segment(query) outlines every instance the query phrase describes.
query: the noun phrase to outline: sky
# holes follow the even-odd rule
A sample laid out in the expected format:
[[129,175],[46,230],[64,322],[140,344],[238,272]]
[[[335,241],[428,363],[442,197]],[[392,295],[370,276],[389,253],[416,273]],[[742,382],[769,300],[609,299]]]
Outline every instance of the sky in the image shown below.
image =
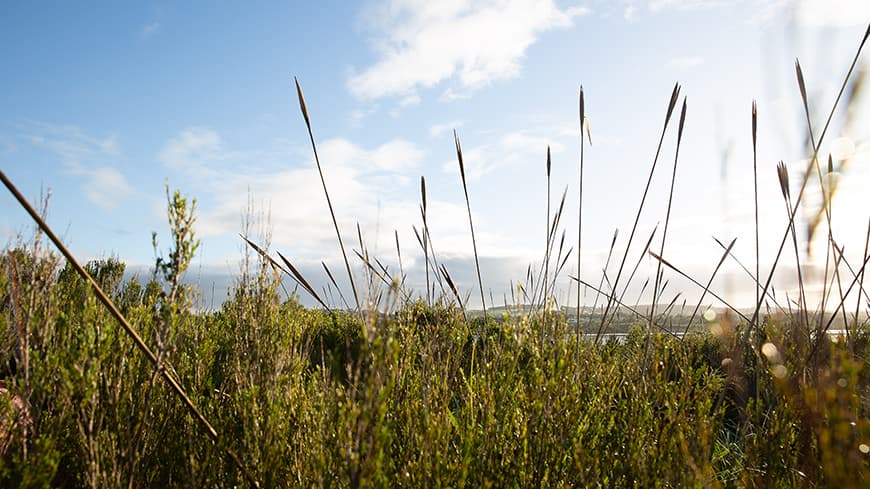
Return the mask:
[[[244,215],[253,207],[253,238],[292,259],[319,291],[326,283],[322,260],[339,276],[343,264],[295,90],[294,76],[304,92],[326,182],[347,247],[358,250],[357,223],[370,252],[395,271],[398,267],[394,232],[398,235],[408,285],[419,292],[425,283],[422,253],[412,230],[420,227],[420,177],[426,178],[429,226],[435,251],[475,307],[480,307],[467,214],[454,143],[454,129],[461,141],[486,298],[500,305],[530,266],[541,266],[547,230],[547,149],[552,152],[551,213],[566,191],[563,229],[573,250],[554,297],[567,304],[576,271],[580,138],[577,94],[583,85],[590,140],[585,143],[580,278],[598,284],[615,229],[619,231],[613,262],[622,258],[655,154],[672,88],[678,82],[688,105],[663,256],[702,283],[709,278],[723,251],[712,238],[736,242],[733,253],[749,268],[755,264],[751,118],[752,100],[758,105],[758,173],[762,269],[772,263],[788,221],[776,173],[777,161],[787,165],[795,194],[810,155],[793,61],[799,59],[805,75],[812,125],[817,139],[870,18],[870,3],[859,0],[483,0],[324,2],[1,2],[0,11],[0,168],[31,200],[50,193],[48,221],[83,260],[115,256],[146,276],[156,257],[150,233],[158,233],[158,253],[167,253],[166,184],[198,200],[196,232],[202,244],[188,277],[200,283],[206,303],[220,303],[240,266]],[[870,209],[870,96],[865,91],[835,113],[819,154],[834,157],[838,187],[832,205],[833,234],[852,266],[860,266]],[[677,139],[675,119],[668,130],[626,265],[636,262],[653,228],[660,225],[652,249],[660,251]],[[7,193],[0,196],[0,238],[10,246],[32,235],[32,223]],[[728,259],[713,286],[716,291],[739,305],[755,299],[751,281],[734,261]],[[808,255],[804,222],[820,206],[818,184],[811,184],[806,205],[799,214],[801,263],[824,263],[824,240]],[[690,302],[698,300],[699,288],[668,270],[663,303],[678,293]],[[795,281],[793,247],[785,247],[786,266],[774,282],[783,296]],[[645,278],[655,276],[656,262],[645,257],[630,290],[636,297]],[[862,54],[857,70],[870,68],[870,53]],[[584,305],[595,298],[585,289]]]

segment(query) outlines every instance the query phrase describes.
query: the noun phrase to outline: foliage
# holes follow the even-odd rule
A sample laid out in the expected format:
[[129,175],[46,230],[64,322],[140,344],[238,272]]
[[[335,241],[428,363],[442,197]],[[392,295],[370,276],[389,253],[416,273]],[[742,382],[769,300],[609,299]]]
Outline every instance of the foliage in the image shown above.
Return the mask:
[[[669,336],[632,333],[626,342],[597,346],[569,335],[539,341],[542,323],[529,317],[466,322],[460,309],[409,301],[364,329],[356,314],[305,309],[294,299],[281,301],[275,279],[264,266],[259,275],[237,285],[232,296],[218,311],[180,311],[170,317],[172,333],[163,349],[166,362],[222,436],[265,487],[310,485],[427,487],[432,486],[730,487],[859,486],[868,480],[868,457],[857,449],[870,435],[867,418],[867,328],[859,329],[849,342],[830,343],[818,365],[801,364],[781,337],[787,324],[768,321],[768,340],[778,344],[789,375],[778,378],[773,361],[739,350],[739,339],[698,333],[682,341]],[[7,371],[6,383],[27,402],[35,426],[27,437],[17,436],[2,460],[2,485],[79,487],[236,486],[245,482],[235,467],[203,433],[81,281],[50,254],[38,255],[16,248],[2,254],[3,272],[0,276],[4,358],[16,358],[16,335],[27,316],[29,372]],[[162,299],[135,280],[120,282],[124,264],[108,258],[87,265],[144,336],[156,340],[164,318],[154,312]],[[21,300],[33,286],[43,291],[34,301]]]

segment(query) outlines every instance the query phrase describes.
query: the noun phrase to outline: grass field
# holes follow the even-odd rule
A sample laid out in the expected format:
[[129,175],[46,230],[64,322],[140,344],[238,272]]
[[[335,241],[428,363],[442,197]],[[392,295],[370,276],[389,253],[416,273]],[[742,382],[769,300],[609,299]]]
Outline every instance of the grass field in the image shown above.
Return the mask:
[[[390,272],[365,246],[347,247],[329,203],[350,286],[338,306],[324,300],[288,259],[243,229],[248,248],[229,298],[216,310],[197,308],[199,292],[182,280],[197,250],[195,201],[166,187],[170,250],[155,261],[153,277],[123,281],[125,265],[114,257],[89,263],[81,270],[56,250],[46,229],[8,245],[0,257],[0,357],[5,391],[0,391],[0,486],[7,487],[300,487],[868,487],[870,479],[870,341],[863,263],[844,264],[841,246],[829,235],[826,303],[808,304],[801,277],[798,298],[783,307],[768,307],[771,279],[786,255],[780,255],[767,276],[755,263],[757,307],[750,313],[725,306],[714,321],[703,320],[700,307],[683,324],[704,326],[678,339],[664,330],[670,309],[664,303],[627,315],[621,287],[633,275],[629,249],[636,236],[637,219],[623,254],[618,249],[596,314],[569,325],[552,291],[569,260],[580,260],[583,202],[577,206],[581,227],[574,245],[558,239],[561,219],[570,212],[564,203],[546,217],[549,240],[542,263],[531,268],[510,308],[492,309],[477,269],[482,311],[467,311],[463,293],[437,258],[426,222],[425,181],[421,181],[421,226],[416,234],[425,257],[426,291],[407,289],[403,270]],[[827,158],[817,153],[828,126],[809,141],[814,155],[798,190],[780,168],[781,191],[789,209],[780,250],[802,246],[794,227],[805,187],[823,182]],[[686,106],[677,84],[669,100],[661,140],[669,126],[678,127],[675,175]],[[321,305],[310,309],[282,287],[291,281]],[[466,187],[461,144],[457,136],[456,149],[472,236],[471,198]],[[648,242],[641,255],[660,256],[669,223],[666,216],[661,241]],[[630,332],[623,343],[601,341],[616,323]],[[850,71],[842,81],[845,107],[858,89]],[[813,224],[825,233],[830,189]],[[315,154],[316,145],[301,87],[296,88]],[[718,300],[708,284],[698,283],[708,300]],[[827,335],[835,319],[845,335]],[[710,265],[713,276],[731,251],[728,245],[720,263]],[[653,291],[661,288],[659,272],[649,281]],[[661,269],[683,273],[660,258]],[[637,214],[639,219],[647,197],[643,192]],[[845,298],[854,291],[859,307]],[[661,159],[655,154],[650,179]],[[581,91],[579,120],[585,120]],[[105,296],[87,282],[91,276]],[[799,64],[799,87],[806,100]]]

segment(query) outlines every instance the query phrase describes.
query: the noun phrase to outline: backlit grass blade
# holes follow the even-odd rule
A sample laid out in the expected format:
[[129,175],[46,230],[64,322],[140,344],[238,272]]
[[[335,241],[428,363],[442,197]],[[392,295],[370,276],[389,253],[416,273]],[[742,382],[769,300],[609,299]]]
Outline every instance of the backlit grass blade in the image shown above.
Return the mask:
[[[477,243],[475,235],[469,199],[463,158],[460,141],[458,135],[454,129],[454,138],[461,179],[467,208],[472,240],[475,263],[484,317],[488,317],[485,301],[478,255],[477,248]],[[443,265],[441,270],[446,271]]]
[[345,263],[348,276],[353,293],[355,304],[357,308],[357,312],[363,322],[363,314],[355,281],[345,249],[330,196],[327,187],[319,158],[308,111],[302,90],[298,80],[294,78],[301,111],[303,115],[309,135],[310,140],[322,186],[339,244],[341,253]]

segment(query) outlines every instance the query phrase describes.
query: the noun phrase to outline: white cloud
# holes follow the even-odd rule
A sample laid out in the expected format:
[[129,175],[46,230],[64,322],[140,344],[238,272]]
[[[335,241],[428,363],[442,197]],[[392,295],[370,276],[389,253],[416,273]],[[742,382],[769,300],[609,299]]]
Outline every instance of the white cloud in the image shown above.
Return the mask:
[[448,121],[450,122],[435,124],[430,127],[429,132],[431,137],[438,137],[453,129],[457,129],[464,124],[460,121]]
[[33,145],[42,147],[60,156],[65,164],[72,164],[79,163],[82,158],[100,155],[104,157],[117,156],[120,150],[115,136],[100,138],[87,133],[75,125],[63,125],[44,123],[32,123],[32,132],[27,138]]
[[699,56],[683,56],[674,58],[669,61],[669,65],[675,68],[680,69],[685,69],[694,68],[700,65],[704,62],[703,58]]
[[439,100],[443,102],[450,102],[467,99],[471,97],[472,90],[455,90],[451,87],[449,87],[440,95]]
[[11,154],[17,152],[17,147],[13,139],[5,136],[0,135],[0,154]]
[[[418,87],[430,87],[454,78],[465,90],[478,88],[495,81],[514,77],[519,74],[525,50],[535,42],[540,34],[552,29],[571,27],[574,17],[588,13],[588,9],[580,7],[561,9],[551,0],[489,0],[476,2],[457,0],[433,2],[422,0],[392,0],[368,12],[365,19],[378,33],[374,41],[380,58],[372,65],[348,79],[348,88],[356,96],[363,99],[374,99],[386,96],[410,94]],[[449,98],[447,91],[443,98]]]
[[8,245],[16,235],[16,233],[13,227],[3,223],[0,227],[0,240]]
[[363,126],[363,121],[368,117],[376,113],[380,108],[378,104],[371,104],[365,108],[359,108],[353,109],[350,113],[348,122],[351,127],[358,128]]
[[[744,8],[752,12],[751,17],[752,22],[761,24],[780,18],[784,15],[793,15],[799,25],[814,27],[845,27],[859,25],[865,25],[870,17],[870,2],[863,0],[743,0],[730,2],[723,0],[649,0],[648,7],[650,11],[655,12],[670,10],[700,10],[721,7],[735,7],[735,4],[742,3]],[[626,8],[627,12],[633,5]]]
[[73,125],[60,125],[41,123],[33,123],[34,133],[27,138],[33,146],[41,147],[58,155],[69,174],[84,178],[82,190],[89,201],[106,210],[116,208],[119,202],[131,193],[132,189],[123,174],[106,161],[119,157],[120,147],[114,136],[104,138],[96,137]]
[[141,35],[146,38],[156,34],[159,32],[161,25],[159,22],[155,21],[144,25],[141,29]]
[[405,97],[399,102],[399,106],[403,108],[418,105],[421,101],[420,96],[416,94],[412,94]]
[[225,156],[222,151],[223,145],[221,138],[215,131],[203,128],[188,128],[166,143],[160,153],[159,158],[166,166],[172,169],[205,170],[209,162],[219,160]]
[[331,165],[337,165],[350,168],[359,173],[390,172],[398,172],[414,168],[423,156],[423,151],[411,142],[404,140],[393,140],[370,150],[366,150],[345,139],[338,138],[325,141],[319,145],[319,150],[323,157],[322,161],[329,161]]
[[86,181],[83,187],[84,192],[87,199],[94,204],[105,210],[110,210],[116,208],[119,202],[133,190],[122,173],[113,167],[105,166],[92,169],[79,168],[72,173],[86,177]]
[[860,25],[866,25],[870,16],[870,3],[866,0],[803,0],[797,2],[797,19],[801,24],[809,26],[827,26],[840,27]]
[[[308,259],[325,256],[323,249],[331,250],[335,237],[317,169],[312,157],[307,155],[296,164],[286,160],[295,154],[283,148],[279,151],[266,150],[242,151],[230,149],[218,133],[209,130],[187,129],[169,140],[161,153],[166,164],[181,165],[185,188],[200,196],[199,232],[203,237],[232,234],[239,232],[241,211],[246,207],[249,194],[270,207],[273,242],[284,251]],[[331,199],[342,230],[351,233],[357,219],[364,230],[383,229],[383,233],[392,233],[392,229],[409,229],[418,212],[415,203],[406,201],[406,196],[415,194],[407,188],[413,181],[408,175],[419,165],[424,156],[424,151],[409,141],[397,139],[369,148],[360,146],[346,139],[336,138],[318,142],[318,150]],[[202,162],[208,163],[208,171],[200,171]],[[250,162],[257,162],[257,168],[252,170]]]
[[[511,163],[544,161],[548,145],[553,153],[558,153],[564,150],[564,146],[556,140],[547,138],[529,130],[520,130],[506,133],[493,143],[485,143],[468,147],[463,146],[463,161],[467,178],[471,180],[476,180],[491,172]],[[442,171],[449,173],[458,173],[458,160],[454,158],[442,164]]]
[[623,16],[626,21],[631,22],[635,21],[636,8],[634,4],[628,4],[624,9]]
[[692,9],[703,9],[721,6],[727,3],[722,0],[651,0],[649,3],[650,10],[655,11],[670,9],[679,9],[683,10]]

